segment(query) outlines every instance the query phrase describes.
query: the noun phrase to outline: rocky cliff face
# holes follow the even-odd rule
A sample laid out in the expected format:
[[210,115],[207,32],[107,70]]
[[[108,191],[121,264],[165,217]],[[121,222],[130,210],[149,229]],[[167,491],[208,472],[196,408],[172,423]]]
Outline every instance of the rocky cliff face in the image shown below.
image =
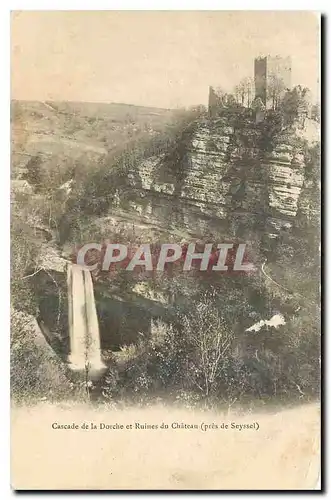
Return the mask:
[[240,123],[233,123],[226,117],[215,119],[198,120],[177,166],[171,163],[171,157],[151,157],[140,164],[138,170],[130,172],[128,180],[134,191],[139,193],[131,203],[131,207],[137,210],[139,214],[158,218],[169,224],[177,222],[184,225],[187,229],[197,233],[212,230],[214,222],[222,223],[240,221],[246,225],[261,220],[271,234],[282,226],[291,226],[298,210],[298,203],[304,180],[304,157],[294,133],[282,133],[269,139],[265,135],[265,123],[256,125],[254,120],[247,118]]

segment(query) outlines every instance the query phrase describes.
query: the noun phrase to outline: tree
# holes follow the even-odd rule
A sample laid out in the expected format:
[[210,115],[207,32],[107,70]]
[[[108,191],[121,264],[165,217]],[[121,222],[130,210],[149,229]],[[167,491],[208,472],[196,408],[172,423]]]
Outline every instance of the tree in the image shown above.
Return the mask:
[[310,106],[310,92],[308,88],[298,85],[291,90],[286,92],[283,98],[280,103],[280,108],[282,112],[284,119],[286,125],[292,125],[296,122],[299,122],[300,126],[303,128],[305,124],[305,121],[309,115]]
[[281,100],[282,95],[283,95],[286,88],[284,82],[282,78],[275,74],[271,74],[268,79],[267,92],[267,102],[271,103],[271,107],[274,111],[279,107]]
[[22,177],[23,180],[27,180],[30,184],[36,187],[36,189],[40,189],[40,188],[42,184],[42,158],[38,155],[34,156],[32,156],[29,160],[26,165],[26,172]]
[[244,77],[235,88],[235,94],[237,101],[238,102],[243,106],[245,106],[250,107],[253,99],[253,95],[254,83],[253,79],[249,77]]
[[205,294],[200,301],[196,303],[195,308],[183,317],[183,331],[186,342],[188,342],[188,350],[191,354],[188,364],[188,369],[187,374],[191,378],[194,385],[207,397],[215,390],[221,365],[226,357],[230,354],[232,345],[233,335],[226,323],[219,315],[214,303],[213,298]]
[[311,116],[312,120],[317,121],[315,122],[320,123],[320,118],[321,114],[320,112],[320,108],[319,104],[314,104],[316,105],[312,105],[311,112]]
[[254,81],[252,78],[248,77],[249,78],[245,78],[244,83],[246,91],[247,107],[250,107],[252,103],[253,99],[254,91]]
[[226,94],[226,106],[230,108],[237,107],[237,101],[234,95],[230,93],[228,94]]
[[242,81],[235,87],[235,92],[238,102],[239,103],[243,106],[244,106],[245,96],[245,88]]

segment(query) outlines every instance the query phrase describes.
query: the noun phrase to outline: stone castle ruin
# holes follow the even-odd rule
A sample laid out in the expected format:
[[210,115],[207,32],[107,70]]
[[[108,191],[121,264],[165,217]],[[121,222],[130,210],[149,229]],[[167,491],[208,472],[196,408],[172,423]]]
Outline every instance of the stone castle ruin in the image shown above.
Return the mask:
[[274,57],[268,56],[255,58],[254,65],[255,97],[261,99],[266,108],[273,109],[277,106],[279,100],[285,93],[287,91],[291,89],[291,58],[276,56]]
[[[262,102],[266,109],[275,109],[279,103],[280,99],[284,96],[285,92],[291,89],[291,78],[292,66],[290,57],[272,56],[269,55],[255,58],[254,63],[254,79],[246,78],[236,87],[235,94],[237,94],[237,100],[240,105],[250,108],[254,100],[258,99]],[[220,87],[210,86],[209,91],[209,108],[211,115],[215,114],[215,110],[221,106],[226,105],[229,100],[229,95]]]

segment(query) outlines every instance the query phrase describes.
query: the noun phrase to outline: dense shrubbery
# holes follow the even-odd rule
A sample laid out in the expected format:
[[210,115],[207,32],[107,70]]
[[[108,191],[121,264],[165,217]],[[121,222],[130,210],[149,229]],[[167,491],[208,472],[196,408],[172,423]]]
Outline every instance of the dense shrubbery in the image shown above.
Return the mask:
[[11,358],[10,362],[11,370],[11,394],[15,401],[20,402],[33,402],[41,398],[54,400],[65,397],[72,397],[74,386],[66,377],[65,370],[60,361],[42,337],[38,338],[41,333],[36,332],[36,327],[33,321],[33,317],[12,309],[11,314]]
[[222,403],[229,405],[247,398],[271,399],[276,398],[286,399],[290,398],[307,399],[317,397],[319,393],[320,375],[320,347],[318,322],[305,314],[290,317],[286,325],[278,329],[263,327],[260,331],[247,333],[242,328],[239,335],[235,333],[235,325],[221,316],[215,295],[207,293],[193,303],[189,313],[180,315],[180,323],[176,328],[159,321],[153,323],[150,339],[142,339],[138,346],[125,346],[103,382],[103,394],[106,399],[128,398],[138,402],[145,402],[156,396],[174,400],[179,400],[188,405],[204,403],[210,405]]
[[11,226],[11,292],[12,306],[28,313],[35,314],[37,306],[33,291],[30,287],[30,282],[24,278],[26,274],[35,268],[37,257],[38,259],[38,244],[32,230],[22,221],[17,218],[13,218]]

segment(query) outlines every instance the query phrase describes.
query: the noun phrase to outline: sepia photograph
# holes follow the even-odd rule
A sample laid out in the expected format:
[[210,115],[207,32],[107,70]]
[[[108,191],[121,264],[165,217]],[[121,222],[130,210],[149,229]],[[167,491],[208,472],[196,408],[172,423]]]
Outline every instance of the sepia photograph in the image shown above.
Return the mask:
[[321,15],[314,11],[139,10],[21,11],[11,11],[11,100],[10,104],[11,164],[10,195],[11,210],[10,343],[11,447],[11,486],[13,490],[231,490],[315,490],[320,480],[321,454]]

